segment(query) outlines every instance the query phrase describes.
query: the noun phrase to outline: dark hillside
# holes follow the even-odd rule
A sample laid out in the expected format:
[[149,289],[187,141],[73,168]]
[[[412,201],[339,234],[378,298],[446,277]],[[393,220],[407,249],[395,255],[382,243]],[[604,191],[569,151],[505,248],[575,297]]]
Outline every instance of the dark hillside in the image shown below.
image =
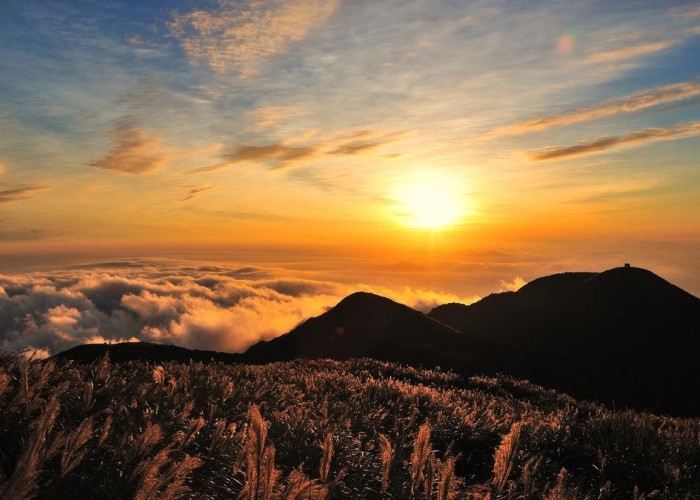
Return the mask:
[[460,340],[461,334],[453,328],[442,324],[413,309],[381,296],[363,292],[357,292],[345,298],[334,307],[319,317],[311,318],[287,334],[268,342],[261,342],[247,350],[246,358],[250,360],[273,361],[300,358],[324,358],[345,359],[389,352],[397,344],[429,345],[438,349],[448,348]]
[[204,362],[215,361],[227,363],[235,362],[240,359],[240,355],[211,351],[193,350],[173,345],[166,345],[143,342],[126,342],[113,344],[86,344],[77,346],[57,354],[52,358],[57,359],[74,360],[81,363],[88,363],[100,359],[107,353],[111,362],[146,361],[161,363],[171,361],[185,363],[191,360]]
[[647,270],[624,267],[597,273],[566,273],[537,279],[522,287],[519,291],[492,295],[472,305],[450,304],[438,307],[429,313],[430,317],[461,330],[463,334],[489,340],[507,349],[515,349],[526,354],[535,364],[529,367],[503,366],[501,371],[586,398],[661,412],[692,415],[700,415],[700,300]]
[[[345,298],[333,308],[318,317],[309,319],[287,334],[267,342],[261,342],[251,347],[243,356],[244,361],[254,363],[290,360],[300,358],[328,358],[342,360],[358,357],[370,357],[376,359],[401,362],[418,366],[463,368],[467,367],[473,371],[492,371],[495,366],[492,357],[502,358],[490,341],[466,336],[456,330],[404,305],[371,293],[357,292]],[[517,362],[508,358],[510,364]]]

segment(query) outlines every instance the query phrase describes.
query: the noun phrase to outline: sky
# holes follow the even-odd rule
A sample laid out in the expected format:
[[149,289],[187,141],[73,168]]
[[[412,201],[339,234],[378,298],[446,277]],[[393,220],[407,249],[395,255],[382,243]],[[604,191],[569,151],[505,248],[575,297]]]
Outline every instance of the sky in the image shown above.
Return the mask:
[[[374,290],[424,309],[440,300],[470,301],[554,272],[607,269],[628,262],[650,270],[700,296],[700,2],[642,1],[275,0],[150,1],[26,0],[0,3],[0,284],[0,346],[46,352],[91,339],[166,338],[188,344],[241,350],[247,342],[218,336],[214,327],[184,338],[186,314],[208,306],[210,319],[231,313],[240,302],[220,303],[191,284],[207,278],[211,293],[224,292],[236,279],[249,288],[247,298],[295,305],[294,314],[266,312],[256,338],[275,336],[355,289]],[[111,283],[116,277],[139,283],[104,305],[89,296],[87,280]],[[178,312],[154,322],[129,296],[167,298]],[[286,295],[272,281],[282,278],[317,285]],[[118,335],[109,323],[116,309],[137,318]],[[265,280],[227,274],[246,268],[265,270]],[[157,274],[164,288],[141,287]]]

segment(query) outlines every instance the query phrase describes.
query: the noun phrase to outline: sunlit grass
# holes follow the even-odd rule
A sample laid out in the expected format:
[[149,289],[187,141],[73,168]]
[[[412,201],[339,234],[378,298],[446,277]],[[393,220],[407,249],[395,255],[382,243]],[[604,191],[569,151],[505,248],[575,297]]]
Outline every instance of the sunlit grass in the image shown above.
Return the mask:
[[700,420],[664,418],[630,411],[614,412],[509,378],[467,377],[435,370],[420,370],[377,361],[303,361],[257,366],[192,363],[155,365],[143,362],[112,364],[105,360],[87,365],[26,362],[18,357],[0,356],[0,498],[221,498],[276,499],[439,498],[629,498],[647,495],[669,498],[695,497],[700,494]]

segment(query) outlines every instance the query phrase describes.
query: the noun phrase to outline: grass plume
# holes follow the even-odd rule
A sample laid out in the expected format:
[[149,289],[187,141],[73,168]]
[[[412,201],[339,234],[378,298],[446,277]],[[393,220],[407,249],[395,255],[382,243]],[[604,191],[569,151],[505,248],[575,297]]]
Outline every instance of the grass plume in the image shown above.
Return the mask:
[[381,471],[381,491],[386,492],[389,487],[389,475],[394,456],[394,449],[386,435],[379,433],[380,447]]
[[432,476],[432,471],[427,470],[430,466],[430,458],[432,446],[430,439],[431,428],[427,420],[419,429],[413,444],[413,449],[408,467],[410,474],[410,492],[411,498],[415,498],[418,491],[419,486],[426,483],[428,475]]
[[500,444],[494,453],[493,482],[497,494],[501,494],[507,483],[515,462],[517,455],[522,427],[522,422],[517,422],[512,425],[509,433],[504,436]]

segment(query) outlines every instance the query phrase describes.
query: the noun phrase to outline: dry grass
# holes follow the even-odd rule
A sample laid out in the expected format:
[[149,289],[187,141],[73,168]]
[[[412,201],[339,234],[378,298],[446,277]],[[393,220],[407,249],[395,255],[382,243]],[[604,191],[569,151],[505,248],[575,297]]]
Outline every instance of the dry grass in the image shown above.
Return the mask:
[[394,456],[394,450],[388,438],[383,434],[379,433],[378,437],[380,442],[381,473],[381,492],[387,492],[389,485],[389,475]]
[[186,364],[111,363],[106,358],[89,365],[27,362],[16,356],[2,355],[0,363],[0,499],[105,497],[110,498],[238,498],[250,500],[404,498],[448,500],[456,498],[697,498],[700,494],[700,420],[667,418],[627,411],[611,411],[508,378],[463,377],[453,373],[415,369],[374,361],[304,361],[255,366],[192,363]]
[[419,429],[413,445],[413,449],[408,467],[411,479],[410,488],[411,498],[415,498],[421,485],[426,493],[427,498],[431,498],[432,472],[431,450],[432,446],[430,439],[430,424],[426,421]]
[[520,441],[520,435],[522,428],[522,422],[515,422],[510,431],[502,440],[494,455],[493,478],[496,494],[500,494],[506,486],[512,470],[514,466]]

